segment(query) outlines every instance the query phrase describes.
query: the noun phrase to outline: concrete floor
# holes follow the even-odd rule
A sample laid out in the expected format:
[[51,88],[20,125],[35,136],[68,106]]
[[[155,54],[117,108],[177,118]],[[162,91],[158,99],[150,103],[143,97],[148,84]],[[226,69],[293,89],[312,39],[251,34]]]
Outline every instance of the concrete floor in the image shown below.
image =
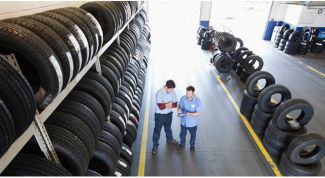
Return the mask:
[[[154,15],[154,9],[149,9],[152,32],[152,47],[145,92],[143,100],[141,114],[142,118],[139,127],[137,140],[133,146],[134,155],[132,169],[132,176],[138,175],[139,160],[145,110],[148,108],[150,112],[146,153],[145,176],[268,176],[273,175],[256,145],[240,119],[238,114],[218,82],[214,77],[208,63],[211,53],[203,51],[196,44],[195,40],[197,21],[193,20],[193,16],[197,17],[193,11],[194,7],[185,7],[173,2],[169,16]],[[173,79],[176,83],[176,90],[178,98],[185,94],[186,85],[194,85],[197,90],[196,94],[203,101],[203,114],[200,118],[197,135],[196,152],[190,154],[188,141],[184,152],[178,152],[175,146],[166,145],[164,130],[162,131],[158,153],[155,157],[151,155],[152,141],[152,136],[154,125],[154,93],[169,79]],[[321,130],[325,127],[325,121],[323,117],[325,113],[324,108],[325,100],[322,96],[325,92],[325,78],[310,70],[299,62],[303,62],[323,72],[325,71],[325,62],[315,59],[309,60],[305,58],[286,55],[273,47],[267,42],[261,41],[247,46],[263,58],[265,62],[264,70],[271,72],[275,77],[277,83],[287,86],[291,91],[294,98],[302,98],[307,100],[314,106],[315,116],[308,126],[308,132],[320,134],[325,137],[325,132]],[[234,74],[232,79],[224,83],[239,105],[242,96],[243,86]],[[172,126],[174,138],[179,140],[180,122],[175,115]],[[173,13],[180,9],[180,5],[184,9],[181,14],[177,14],[177,20],[171,20]],[[145,104],[147,97],[150,97],[150,105]],[[320,175],[325,175],[324,168]],[[154,8],[160,8],[159,3]],[[322,160],[323,165],[325,165],[325,160]],[[148,85],[150,79],[152,85]]]

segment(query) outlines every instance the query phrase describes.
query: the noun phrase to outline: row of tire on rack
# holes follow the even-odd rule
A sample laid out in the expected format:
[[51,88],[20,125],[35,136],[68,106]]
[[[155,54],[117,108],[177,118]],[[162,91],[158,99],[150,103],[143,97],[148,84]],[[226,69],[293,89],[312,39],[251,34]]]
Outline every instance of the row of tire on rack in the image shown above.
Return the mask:
[[[132,145],[137,136],[137,128],[139,119],[150,47],[150,30],[147,24],[147,13],[141,9],[128,26],[100,58],[100,65],[91,68],[46,121],[45,126],[59,159],[61,165],[45,158],[35,138],[31,139],[2,173],[1,175],[65,176],[70,175],[76,176],[85,175],[96,176],[129,175],[132,162]],[[4,154],[12,143],[24,132],[34,119],[37,108],[40,111],[46,108],[56,97],[77,75],[97,54],[103,45],[111,39],[131,18],[138,10],[141,2],[113,1],[115,2],[91,2],[83,4],[80,8],[72,7],[52,10],[28,16],[2,20],[0,24],[0,52],[1,56],[0,65],[0,127],[0,157]],[[10,54],[14,54],[14,58],[10,58]]]
[[283,24],[278,30],[275,35],[274,42],[274,47],[277,48],[287,54],[296,54],[305,55],[309,52],[316,53],[321,53],[321,52],[323,48],[323,39],[317,37],[318,29],[319,28],[304,27],[302,31],[303,32],[296,31],[292,29],[291,29],[289,24]]
[[[252,51],[245,47],[243,41],[239,38],[234,37],[233,35],[226,32],[219,32],[213,29],[213,27],[208,27],[207,29],[203,27],[199,27],[197,34],[198,44],[201,45],[202,49],[211,49],[214,53],[214,54],[210,61],[219,73],[228,73],[232,71],[236,71],[236,73],[240,78],[241,82],[245,82],[250,75],[256,71],[260,71],[263,67],[264,63],[263,59]],[[211,41],[209,45],[213,46],[208,48],[202,47],[206,41]]]
[[308,102],[302,99],[293,99],[290,91],[287,87],[275,83],[275,78],[269,72],[263,71],[257,71],[248,77],[246,82],[242,100],[241,102],[240,111],[247,119],[256,133],[262,141],[264,146],[279,168],[282,174],[288,176],[309,176],[318,175],[321,170],[321,164],[320,160],[325,154],[325,139],[319,135],[311,133],[307,133],[307,128],[305,127],[312,119],[314,112],[312,105]]

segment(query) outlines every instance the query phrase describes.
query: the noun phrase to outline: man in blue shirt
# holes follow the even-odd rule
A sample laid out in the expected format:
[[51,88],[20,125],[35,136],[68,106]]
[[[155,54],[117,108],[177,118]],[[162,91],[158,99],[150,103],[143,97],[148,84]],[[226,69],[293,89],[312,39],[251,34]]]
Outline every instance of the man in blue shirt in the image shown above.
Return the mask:
[[177,145],[178,143],[173,137],[171,127],[172,121],[172,117],[173,113],[172,110],[177,107],[177,99],[176,94],[174,90],[175,86],[175,82],[172,80],[168,80],[163,88],[159,89],[156,94],[155,116],[155,126],[153,136],[153,144],[152,153],[153,155],[157,154],[158,147],[159,143],[158,143],[160,136],[161,130],[163,126],[166,134],[167,143]]
[[196,135],[198,120],[198,116],[201,115],[201,101],[195,94],[195,88],[192,86],[188,86],[186,89],[186,95],[181,98],[178,104],[178,112],[181,116],[181,127],[180,138],[180,142],[177,147],[179,149],[183,149],[185,146],[185,142],[187,131],[188,129],[191,135],[190,144],[190,149],[191,151],[195,151],[195,143]]

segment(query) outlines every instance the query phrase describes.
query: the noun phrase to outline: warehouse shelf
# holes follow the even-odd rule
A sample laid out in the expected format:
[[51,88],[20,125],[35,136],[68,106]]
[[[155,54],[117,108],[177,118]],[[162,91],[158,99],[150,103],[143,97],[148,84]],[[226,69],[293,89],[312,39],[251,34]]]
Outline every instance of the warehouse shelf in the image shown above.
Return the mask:
[[[65,98],[74,88],[78,83],[96,62],[96,68],[99,73],[102,73],[98,70],[98,66],[100,66],[99,61],[100,56],[112,45],[115,40],[119,41],[119,36],[127,27],[128,29],[129,24],[135,17],[144,6],[144,4],[141,4],[137,11],[125,24],[106,44],[104,44],[97,54],[97,55],[92,58],[89,62],[76,76],[67,86],[64,90],[61,91],[51,104],[46,107],[41,113],[35,116],[36,123],[43,125],[44,123],[55,110],[61,103]],[[47,133],[46,130],[39,132],[38,129],[43,129],[37,127],[34,121],[20,137],[16,139],[14,143],[10,147],[5,154],[1,157],[0,162],[0,173],[4,172],[3,171],[10,163],[25,145],[29,141],[33,135]],[[49,158],[48,153],[44,154]],[[49,148],[41,148],[41,150]],[[48,137],[46,135],[42,137]],[[55,151],[53,155],[56,155]],[[39,146],[42,147],[42,145]],[[52,151],[47,151],[50,152]]]

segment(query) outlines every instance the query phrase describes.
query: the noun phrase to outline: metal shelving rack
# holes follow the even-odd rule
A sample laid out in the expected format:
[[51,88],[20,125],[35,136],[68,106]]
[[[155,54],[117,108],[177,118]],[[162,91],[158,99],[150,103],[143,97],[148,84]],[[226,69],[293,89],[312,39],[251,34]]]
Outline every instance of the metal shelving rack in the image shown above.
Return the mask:
[[5,154],[0,158],[0,175],[3,171],[10,163],[31,138],[34,135],[41,149],[44,153],[47,158],[56,162],[60,164],[59,160],[50,139],[44,126],[45,122],[65,98],[73,89],[89,70],[95,63],[96,67],[96,71],[101,74],[100,62],[99,59],[102,54],[112,45],[116,39],[119,45],[119,35],[123,32],[125,28],[129,29],[129,24],[135,17],[144,6],[143,2],[139,6],[137,11],[118,32],[105,44],[102,47],[99,51],[96,56],[93,57],[89,62],[76,76],[67,86],[64,90],[61,91],[51,104],[46,107],[41,113],[37,113],[34,120],[24,133],[18,138],[15,141],[9,148]]

